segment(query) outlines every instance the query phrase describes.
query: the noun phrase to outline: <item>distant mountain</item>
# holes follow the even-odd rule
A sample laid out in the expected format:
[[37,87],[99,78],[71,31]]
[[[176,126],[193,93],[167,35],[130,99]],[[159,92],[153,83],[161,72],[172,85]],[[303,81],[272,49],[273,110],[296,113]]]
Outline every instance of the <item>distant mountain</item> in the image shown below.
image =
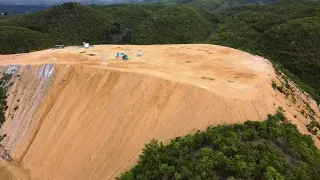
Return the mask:
[[114,4],[126,4],[143,3],[151,1],[154,2],[158,1],[156,0],[110,0],[112,1],[108,0],[83,0],[85,1],[81,1],[80,3],[86,5],[91,5],[93,4],[97,5]]
[[273,3],[278,1],[280,0],[111,0],[113,1],[107,0],[85,0],[80,3],[82,4],[88,5],[91,4],[101,5],[108,4],[122,4],[143,3],[156,3],[169,4],[173,4],[188,5],[197,7],[208,10],[222,10],[231,7],[256,4],[268,4]]
[[3,12],[8,12],[10,14],[19,14],[32,13],[47,9],[51,7],[52,6],[44,5],[37,5],[39,6],[33,5],[0,5],[0,13]]

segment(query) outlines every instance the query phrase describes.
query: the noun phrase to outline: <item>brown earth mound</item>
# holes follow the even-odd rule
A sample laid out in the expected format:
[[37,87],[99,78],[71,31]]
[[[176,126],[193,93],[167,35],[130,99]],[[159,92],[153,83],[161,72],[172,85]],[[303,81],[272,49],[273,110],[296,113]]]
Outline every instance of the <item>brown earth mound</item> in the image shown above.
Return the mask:
[[[214,125],[226,123],[241,123],[247,120],[265,120],[268,113],[273,114],[279,106],[283,107],[289,120],[296,124],[301,133],[309,134],[306,127],[311,119],[301,114],[301,110],[308,112],[307,103],[315,112],[314,118],[319,121],[319,111],[314,101],[288,81],[290,87],[287,94],[282,93],[271,85],[273,81],[280,86],[284,82],[282,74],[276,74],[271,63],[263,58],[230,48],[210,45],[155,45],[153,46],[98,46],[88,49],[73,47],[57,50],[48,50],[26,54],[0,56],[0,72],[13,74],[8,94],[9,107],[6,113],[7,119],[1,130],[1,134],[7,134],[6,138],[1,142],[13,160],[9,164],[24,170],[18,172],[30,179],[46,179],[91,180],[112,179],[135,164],[144,145],[154,138],[164,141]],[[8,174],[15,171],[0,163],[0,174]],[[117,51],[128,54],[131,60],[123,61],[121,57],[116,58]],[[314,137],[316,145],[320,147],[320,141]],[[143,56],[136,56],[139,51]]]

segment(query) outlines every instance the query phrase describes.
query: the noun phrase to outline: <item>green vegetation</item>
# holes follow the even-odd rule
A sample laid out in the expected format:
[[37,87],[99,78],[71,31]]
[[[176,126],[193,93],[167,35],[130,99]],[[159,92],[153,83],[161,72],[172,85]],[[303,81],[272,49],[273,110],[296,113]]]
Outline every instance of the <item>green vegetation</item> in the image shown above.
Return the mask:
[[[5,121],[5,112],[7,109],[8,108],[7,103],[7,97],[6,93],[7,91],[8,83],[10,80],[12,75],[4,73],[1,79],[0,80],[0,128]],[[6,135],[1,135],[0,138],[0,139],[4,139],[2,137]]]
[[0,16],[0,20],[6,19],[10,17],[11,16]]
[[159,11],[148,17],[147,19],[137,26],[136,26],[134,34],[131,41],[135,44],[160,44],[183,43],[194,43],[203,41],[209,35],[212,28],[212,23],[207,20],[195,9],[189,7],[179,6],[172,6]]
[[28,52],[36,50],[39,50],[50,47],[54,44],[54,39],[48,34],[44,34],[39,32],[24,28],[20,27],[4,26],[0,26],[0,54],[17,53],[21,53]]
[[[56,6],[48,10],[36,13],[4,20],[0,22],[1,25],[12,26],[17,26],[26,28],[44,34],[49,34],[56,39],[55,40],[56,43],[72,44],[79,44],[85,41],[89,41],[93,43],[107,43],[105,36],[106,31],[111,28],[111,16],[91,7],[87,6],[82,6],[78,4],[74,3],[68,3]],[[52,42],[50,46],[53,46]],[[50,39],[51,41],[54,39]]]
[[244,6],[244,5],[261,4],[267,4],[272,3],[278,1],[276,0],[160,0],[157,2],[161,2],[171,4],[180,4],[192,6],[207,10],[208,11],[222,11],[227,9],[231,7]]
[[277,114],[273,116],[269,115],[268,121],[260,122],[246,122],[245,124],[223,125],[215,127],[210,127],[204,132],[199,131],[194,134],[190,134],[184,137],[178,137],[165,145],[155,140],[145,146],[143,152],[137,165],[129,171],[121,175],[118,179],[126,180],[137,179],[293,179],[308,179],[313,180],[320,179],[320,151],[316,148],[312,139],[310,136],[300,134],[295,125],[291,125],[279,109]]
[[[272,84],[273,89],[277,90],[281,93],[285,95],[285,98],[290,100],[293,104],[296,104],[297,98],[301,99],[303,101],[299,96],[296,96],[293,86],[289,85],[292,83],[287,76],[280,72],[281,71],[276,70],[276,74],[280,77],[279,80],[281,84],[280,86],[275,82],[273,80],[271,86]],[[311,110],[310,106],[309,107]]]
[[133,28],[144,20],[149,16],[153,14],[153,12],[165,7],[166,6],[160,5],[157,6],[157,10],[149,10],[147,5],[141,5],[129,4],[127,5],[119,5],[99,6],[94,6],[94,8],[98,9],[113,16],[114,17],[113,21],[121,25],[121,27],[126,28]]
[[1,126],[5,121],[5,112],[8,107],[7,108],[7,103],[6,98],[7,98],[5,89],[1,87],[0,90],[0,128]]
[[[278,71],[276,72],[278,76],[283,76],[280,79],[281,86],[278,86],[276,82],[272,81],[272,85],[273,89],[277,90],[286,96],[287,99],[290,99],[293,104],[295,104],[297,100],[297,98],[303,102],[304,104],[303,109],[300,109],[302,105],[300,105],[297,107],[300,111],[301,115],[305,117],[307,119],[311,120],[309,124],[306,125],[308,131],[314,135],[320,140],[320,123],[317,122],[315,116],[316,116],[316,112],[310,107],[309,103],[302,99],[301,97],[297,96],[298,97],[295,96],[293,87],[290,85],[288,77],[287,77],[280,72]],[[294,115],[295,119],[297,116],[298,115]]]
[[[318,135],[318,133],[320,130],[320,123],[318,123],[318,122],[313,120],[313,121],[310,122],[307,126],[309,132],[310,132],[314,135]],[[320,136],[316,136],[319,137],[320,137]]]
[[[0,128],[1,128],[6,119],[5,117],[5,113],[8,108],[7,103],[7,94],[6,96],[8,85],[9,87],[11,83],[9,83],[12,76],[11,74],[3,73],[3,75],[1,79],[0,80]],[[0,142],[8,135],[6,134],[1,134],[0,137]]]
[[158,4],[152,5],[147,5],[123,4],[118,5],[98,6],[91,6],[96,9],[97,9],[106,14],[113,17],[109,19],[113,22],[112,27],[108,30],[106,32],[105,36],[109,43],[123,44],[126,43],[132,43],[131,37],[133,29],[148,17],[154,13],[168,6]]

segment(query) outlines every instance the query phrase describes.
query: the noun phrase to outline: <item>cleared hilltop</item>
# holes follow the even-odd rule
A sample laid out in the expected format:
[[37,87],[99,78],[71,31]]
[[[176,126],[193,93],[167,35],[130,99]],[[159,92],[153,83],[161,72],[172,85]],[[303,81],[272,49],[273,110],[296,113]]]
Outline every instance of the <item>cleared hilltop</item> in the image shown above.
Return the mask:
[[319,0],[243,0],[239,1],[229,0],[221,1],[191,0],[185,1],[177,0],[170,3],[163,1],[157,4],[123,4],[100,6],[85,6],[75,3],[65,3],[37,13],[11,17],[0,21],[0,54],[6,54],[30,52],[50,48],[55,44],[78,45],[84,41],[88,41],[93,44],[183,44],[206,43],[232,47],[265,57],[271,61],[319,103],[320,103],[320,56],[319,43],[320,31]]
[[[46,50],[27,54],[7,55],[0,56],[1,72],[13,74],[9,82],[7,118],[1,129],[1,134],[8,134],[1,143],[13,160],[13,168],[2,168],[10,165],[1,165],[0,173],[17,174],[15,168],[19,167],[19,175],[32,179],[111,179],[128,170],[137,162],[144,144],[150,142],[153,138],[164,141],[206,128],[210,125],[229,123],[240,123],[250,120],[265,120],[268,114],[274,114],[280,105],[285,111],[285,115],[305,134],[310,134],[306,126],[312,121],[319,122],[319,110],[315,102],[280,73],[275,71],[271,63],[264,58],[230,48],[218,46],[197,44],[199,45],[173,45],[123,46],[117,45],[97,46],[87,49],[76,47],[69,47],[64,49]],[[130,56],[130,61],[125,61],[116,57],[116,52],[123,52]],[[316,146],[320,148],[320,141],[313,135]],[[137,57],[138,52],[143,56]]]

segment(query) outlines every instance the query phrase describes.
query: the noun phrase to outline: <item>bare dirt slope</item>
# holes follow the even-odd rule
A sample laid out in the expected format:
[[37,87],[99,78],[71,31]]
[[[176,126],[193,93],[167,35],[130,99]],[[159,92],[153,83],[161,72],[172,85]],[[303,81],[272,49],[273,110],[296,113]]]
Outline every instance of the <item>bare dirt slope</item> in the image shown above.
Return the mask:
[[[315,112],[314,116],[319,122],[319,111],[314,101],[298,89],[290,82],[295,101],[271,87],[272,80],[280,85],[283,81],[282,75],[277,75],[269,61],[260,57],[226,47],[206,45],[120,46],[98,46],[88,49],[72,47],[61,50],[48,50],[26,54],[0,56],[0,72],[13,73],[8,99],[9,107],[6,114],[7,120],[0,133],[9,135],[1,142],[13,160],[13,164],[23,169],[25,176],[31,179],[76,180],[91,180],[112,179],[135,164],[144,145],[154,138],[165,141],[213,125],[228,123],[239,123],[249,120],[265,120],[268,113],[274,114],[279,105],[286,110],[286,116],[297,125],[301,132],[308,134],[306,125],[311,121],[299,112],[303,110],[307,111],[306,102]],[[116,57],[116,52],[124,52],[130,56],[130,61],[125,61]],[[316,145],[320,147],[319,140],[314,137]],[[143,52],[141,57],[136,56],[137,52]],[[5,166],[0,164],[0,174]]]
[[3,159],[0,159],[0,179],[3,180],[29,180],[30,178],[29,176],[28,178],[28,173],[24,171],[20,168],[8,162]]

